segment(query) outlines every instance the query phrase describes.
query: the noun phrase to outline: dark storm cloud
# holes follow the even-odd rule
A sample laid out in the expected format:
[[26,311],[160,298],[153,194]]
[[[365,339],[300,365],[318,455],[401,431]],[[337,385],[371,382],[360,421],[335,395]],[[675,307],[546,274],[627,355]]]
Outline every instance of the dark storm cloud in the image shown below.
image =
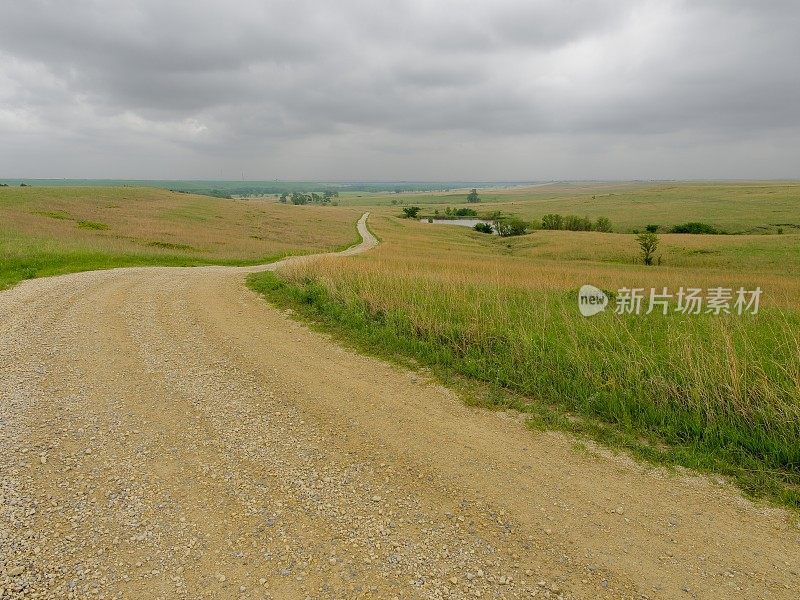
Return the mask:
[[[197,177],[218,175],[217,168],[246,165],[254,177],[453,178],[637,177],[644,143],[659,154],[658,164],[640,176],[699,176],[686,170],[687,147],[708,156],[708,176],[790,176],[799,156],[791,134],[800,130],[800,9],[797,2],[627,0],[343,1],[338,2],[233,0],[227,2],[131,0],[5,0],[0,7],[0,131],[7,142],[0,151],[0,175],[104,175],[111,168],[115,175]],[[742,174],[743,147],[759,148],[771,165]],[[481,146],[508,157],[499,163],[480,155]]]

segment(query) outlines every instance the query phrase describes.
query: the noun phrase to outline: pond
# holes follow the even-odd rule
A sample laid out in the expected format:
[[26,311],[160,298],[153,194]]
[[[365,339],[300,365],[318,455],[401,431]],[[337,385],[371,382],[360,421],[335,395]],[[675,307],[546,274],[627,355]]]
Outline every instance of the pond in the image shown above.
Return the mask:
[[493,226],[493,222],[484,220],[471,218],[445,219],[436,219],[422,218],[419,222],[426,223],[463,226],[472,228],[479,223],[487,223]]

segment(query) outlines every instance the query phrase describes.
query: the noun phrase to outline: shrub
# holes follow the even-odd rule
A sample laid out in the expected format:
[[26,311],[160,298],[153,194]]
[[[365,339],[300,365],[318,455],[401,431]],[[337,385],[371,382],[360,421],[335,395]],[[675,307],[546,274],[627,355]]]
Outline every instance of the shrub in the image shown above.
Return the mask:
[[698,222],[690,222],[683,224],[674,226],[670,231],[673,233],[700,234],[718,234],[722,233],[721,231],[709,224]]
[[473,209],[469,208],[461,208],[453,211],[454,216],[477,216],[477,212]]
[[405,218],[416,218],[421,207],[413,206],[409,207],[405,207],[402,209],[404,214]]
[[553,230],[559,230],[563,228],[563,217],[558,214],[547,214],[542,217],[541,223],[542,229]]
[[527,233],[528,225],[526,222],[518,218],[507,218],[496,223],[496,228],[499,235],[505,237],[523,235]]
[[474,187],[470,192],[467,197],[467,201],[470,203],[476,203],[480,202],[480,198],[476,189]]
[[598,217],[595,223],[594,229],[599,232],[612,232],[612,226],[610,220],[606,217]]
[[656,234],[651,232],[646,232],[637,235],[636,240],[638,242],[644,264],[649,266],[653,264],[653,256],[658,246],[659,240]]
[[657,233],[658,229],[659,229],[659,225],[653,224],[650,224],[646,225],[645,230],[650,233]]
[[310,198],[306,194],[298,192],[293,192],[291,195],[292,204],[297,205],[304,205],[308,203]]
[[474,230],[481,233],[490,234],[494,233],[494,230],[491,224],[482,222],[478,222],[474,227]]
[[563,220],[564,229],[572,231],[590,231],[592,228],[592,222],[586,217],[579,217],[575,215],[568,215]]

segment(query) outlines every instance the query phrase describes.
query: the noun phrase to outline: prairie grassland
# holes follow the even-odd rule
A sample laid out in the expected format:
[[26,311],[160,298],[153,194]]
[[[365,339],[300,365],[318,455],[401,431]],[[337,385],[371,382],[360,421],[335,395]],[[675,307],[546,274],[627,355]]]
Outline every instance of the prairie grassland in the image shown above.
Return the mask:
[[[748,491],[800,507],[800,235],[706,236],[662,235],[663,266],[647,267],[636,263],[636,245],[633,235],[542,231],[516,238],[496,238],[455,226],[433,225],[395,218],[391,210],[376,209],[370,226],[383,242],[374,252],[346,259],[323,259],[274,274],[253,275],[250,284],[280,305],[288,306],[373,353],[424,364],[446,377],[464,378],[468,385],[488,386],[483,401],[525,410],[537,426],[566,428],[627,449],[651,460],[729,474]],[[586,282],[611,291],[624,287],[727,287],[765,290],[759,315],[666,315],[618,316],[609,311],[587,320],[577,313],[577,288]]]
[[285,206],[271,200],[228,200],[148,188],[60,188],[0,188],[0,289],[27,278],[84,270],[122,266],[148,265],[244,264],[265,261],[286,253],[339,248],[354,242],[356,236],[354,224],[361,211],[310,206]]
[[691,221],[708,222],[729,233],[775,233],[780,226],[787,232],[800,230],[800,182],[727,182],[723,183],[558,183],[545,186],[479,190],[481,203],[465,205],[467,190],[454,190],[449,192],[386,194],[344,194],[340,199],[340,204],[385,206],[395,202],[441,209],[443,205],[468,206],[479,211],[502,210],[530,220],[537,219],[548,213],[572,214],[593,218],[605,216],[611,219],[615,231],[630,232],[636,229],[643,230],[648,223],[667,227]]

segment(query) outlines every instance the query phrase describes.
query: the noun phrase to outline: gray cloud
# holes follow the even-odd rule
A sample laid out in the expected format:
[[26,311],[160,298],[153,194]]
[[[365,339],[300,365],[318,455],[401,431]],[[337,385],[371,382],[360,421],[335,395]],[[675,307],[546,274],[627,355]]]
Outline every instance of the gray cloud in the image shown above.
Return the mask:
[[800,123],[800,6],[793,1],[692,0],[422,0],[314,2],[310,0],[157,1],[153,0],[5,0],[0,17],[0,176],[233,177],[244,169],[251,178],[452,178],[796,177]]

